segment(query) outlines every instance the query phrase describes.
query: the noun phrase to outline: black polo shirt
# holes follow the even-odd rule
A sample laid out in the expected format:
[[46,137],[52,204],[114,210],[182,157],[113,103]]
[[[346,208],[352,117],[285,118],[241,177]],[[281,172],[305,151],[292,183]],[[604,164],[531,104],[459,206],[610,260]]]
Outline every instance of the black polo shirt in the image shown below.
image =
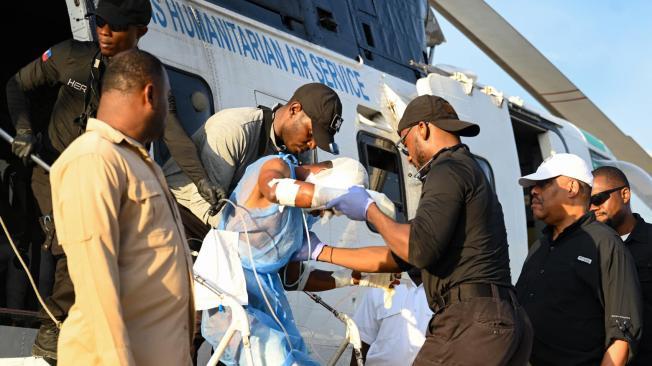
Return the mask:
[[489,182],[467,147],[461,144],[439,152],[433,160],[425,180],[415,218],[411,222],[409,245],[409,263],[421,269],[424,286],[430,307],[434,309],[433,297],[437,294],[441,295],[454,286],[464,283],[484,283],[511,286],[507,239],[501,206]]
[[643,305],[643,337],[639,343],[637,354],[631,365],[652,365],[652,224],[646,223],[639,215],[634,214],[637,221],[636,225],[625,241],[625,245],[630,251],[635,262],[642,293]]
[[532,246],[516,286],[519,302],[528,314],[534,329],[534,339],[531,359],[532,365],[598,365],[609,345],[616,339],[627,340],[630,344],[630,358],[641,335],[642,306],[639,287],[633,259],[614,230],[595,220],[594,213],[588,213],[568,227],[553,242],[551,226],[544,229],[544,236]]

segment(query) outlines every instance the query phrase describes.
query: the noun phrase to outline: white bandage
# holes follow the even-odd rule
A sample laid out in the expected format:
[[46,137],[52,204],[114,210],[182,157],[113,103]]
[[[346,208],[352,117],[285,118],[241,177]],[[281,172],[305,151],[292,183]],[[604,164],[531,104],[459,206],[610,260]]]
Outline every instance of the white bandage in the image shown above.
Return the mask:
[[320,184],[314,184],[314,188],[312,200],[311,204],[311,208],[317,209],[322,208],[329,202],[334,199],[346,193],[348,191],[344,189],[333,188],[324,186]]
[[332,168],[324,169],[316,173],[312,173],[307,177],[305,181],[311,183],[318,183],[330,187],[344,189],[354,185],[359,185],[368,187],[368,175],[366,170],[360,162],[351,158],[344,157],[346,158],[338,158],[331,160]]
[[277,200],[280,205],[289,206],[295,206],[295,202],[300,186],[296,184],[296,180],[288,178],[278,179],[274,178],[268,184],[270,188],[276,186],[275,193]]
[[335,287],[337,288],[349,286],[353,285],[352,271],[351,270],[343,269],[345,270],[340,270],[332,272],[331,276],[335,281]]
[[371,190],[367,190],[367,191],[376,204],[380,210],[382,212],[389,217],[396,220],[396,211],[394,203],[388,198],[385,194]]

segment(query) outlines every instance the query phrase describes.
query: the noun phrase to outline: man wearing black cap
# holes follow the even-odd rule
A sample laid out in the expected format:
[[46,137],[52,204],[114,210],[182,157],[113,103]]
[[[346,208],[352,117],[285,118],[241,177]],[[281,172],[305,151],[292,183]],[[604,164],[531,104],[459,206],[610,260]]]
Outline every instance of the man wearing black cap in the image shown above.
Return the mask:
[[517,302],[510,276],[507,238],[501,206],[487,179],[466,145],[461,143],[460,136],[476,136],[479,132],[479,125],[460,121],[451,105],[443,99],[435,96],[424,95],[416,98],[408,105],[398,125],[399,147],[408,157],[409,162],[419,170],[418,177],[423,183],[422,193],[415,217],[407,224],[397,223],[381,212],[364,190],[353,187],[344,195],[332,201],[327,205],[355,220],[366,220],[379,230],[387,245],[387,255],[378,255],[378,261],[385,265],[392,263],[398,269],[405,270],[411,267],[421,268],[429,306],[434,313],[430,322],[425,342],[413,365],[523,365],[527,363],[532,345],[532,329],[526,314]]
[[[240,180],[248,166],[262,156],[281,152],[299,154],[317,147],[332,154],[339,154],[334,138],[341,125],[342,104],[336,92],[330,88],[320,83],[309,83],[298,88],[287,104],[275,107],[272,111],[265,107],[251,108],[234,108],[222,110],[209,118],[203,127],[192,136],[212,182],[226,189],[229,195]],[[210,207],[199,195],[196,188],[175,164],[173,158],[163,166],[167,181],[178,202],[190,210],[205,223],[214,226],[220,221],[220,215],[208,216]]]
[[[101,0],[96,11],[92,13],[96,26],[97,42],[82,42],[71,39],[62,42],[45,51],[42,56],[22,68],[7,82],[7,104],[17,131],[12,150],[16,155],[28,162],[30,154],[37,153],[51,165],[69,144],[84,132],[87,118],[95,116],[99,100],[100,82],[105,67],[110,58],[120,52],[136,47],[140,38],[146,33],[152,10],[150,0]],[[35,166],[32,173],[32,189],[43,216],[41,221],[46,239],[44,248],[50,248],[56,260],[56,273],[52,294],[46,301],[48,307],[59,320],[63,320],[74,300],[74,291],[68,275],[66,257],[57,242],[51,217],[52,209],[49,174],[39,166]],[[174,102],[172,98],[164,139],[169,149],[182,168],[199,188],[200,195],[214,206],[223,195],[223,191],[208,179],[199,159],[194,145],[184,131],[176,117]],[[33,349],[33,354],[56,360],[56,346],[58,330],[52,321],[43,312],[43,322]],[[50,100],[53,105],[49,121],[39,121],[31,116],[32,108],[38,104],[43,104],[43,99]]]

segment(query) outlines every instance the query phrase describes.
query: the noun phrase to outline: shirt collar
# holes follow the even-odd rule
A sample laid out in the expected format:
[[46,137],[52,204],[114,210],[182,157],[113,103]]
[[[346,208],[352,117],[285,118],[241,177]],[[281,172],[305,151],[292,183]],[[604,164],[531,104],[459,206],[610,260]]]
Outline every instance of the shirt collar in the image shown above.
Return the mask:
[[649,242],[648,233],[648,224],[644,220],[639,214],[634,213],[634,218],[635,216],[637,222],[634,228],[630,234],[626,241],[628,243],[632,241],[647,243]]
[[283,105],[279,103],[276,103],[272,108],[272,120],[270,128],[270,133],[269,137],[276,152],[280,152],[285,151],[286,147],[284,145],[280,146],[278,144],[276,140],[276,136],[275,135],[273,122],[274,120],[276,111]]
[[87,124],[86,131],[94,131],[104,138],[118,145],[125,143],[139,152],[145,159],[150,158],[147,149],[139,142],[132,138],[125,135],[105,122],[95,118],[89,118]]

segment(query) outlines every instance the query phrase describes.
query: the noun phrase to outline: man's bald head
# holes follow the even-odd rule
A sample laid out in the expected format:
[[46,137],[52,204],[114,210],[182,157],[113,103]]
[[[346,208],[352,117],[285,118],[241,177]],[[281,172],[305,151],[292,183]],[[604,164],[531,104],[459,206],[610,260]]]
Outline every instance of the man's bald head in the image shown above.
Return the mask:
[[594,170],[593,173],[594,178],[601,177],[606,179],[607,181],[615,186],[629,186],[629,182],[627,178],[623,172],[619,169],[615,167],[609,166],[603,166]]
[[112,58],[104,74],[100,102],[97,114],[98,119],[102,120],[128,136],[144,144],[154,141],[162,136],[168,111],[168,98],[170,90],[167,74],[161,62],[154,56],[147,52],[136,49],[131,49],[120,53]]
[[108,91],[115,90],[127,93],[142,89],[149,83],[159,83],[163,77],[164,69],[162,63],[156,57],[145,51],[137,49],[132,49],[120,53],[112,58],[103,76],[102,85],[102,94]]

